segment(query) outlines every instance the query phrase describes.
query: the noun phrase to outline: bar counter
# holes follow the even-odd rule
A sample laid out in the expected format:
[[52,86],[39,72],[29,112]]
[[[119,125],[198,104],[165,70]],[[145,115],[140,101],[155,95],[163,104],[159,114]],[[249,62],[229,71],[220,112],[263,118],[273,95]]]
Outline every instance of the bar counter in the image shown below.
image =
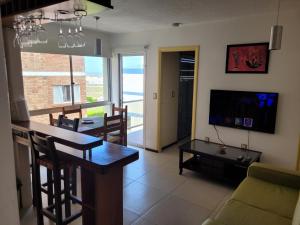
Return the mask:
[[[44,134],[53,136],[57,142],[56,146],[59,156],[63,159],[70,161],[81,168],[81,177],[83,210],[82,225],[119,225],[123,224],[123,167],[139,158],[139,154],[137,150],[114,144],[103,141],[101,139],[51,126],[34,122],[12,123],[14,140],[19,144],[28,146],[29,142],[26,139],[26,134],[30,129]],[[91,149],[91,154],[85,157],[82,153],[82,150],[87,149],[85,145],[91,146],[97,142],[98,146]],[[78,146],[77,150],[74,146]],[[99,142],[102,143],[99,147]]]

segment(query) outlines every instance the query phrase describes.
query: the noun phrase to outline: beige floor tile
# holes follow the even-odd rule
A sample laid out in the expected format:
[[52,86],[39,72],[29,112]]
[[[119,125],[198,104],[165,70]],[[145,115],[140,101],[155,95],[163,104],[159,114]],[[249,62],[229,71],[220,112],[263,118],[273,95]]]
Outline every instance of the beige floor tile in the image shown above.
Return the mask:
[[159,225],[142,217],[139,218],[139,219],[135,221],[132,225]]
[[[35,225],[36,223],[35,213],[32,207],[25,212],[23,212],[22,218],[21,225]],[[129,210],[125,209],[123,211],[123,225],[130,225],[139,218],[139,215]],[[82,225],[82,219],[81,217],[69,224],[72,225]],[[44,225],[53,225],[56,223],[50,222],[45,216],[44,218]]]
[[136,220],[139,218],[139,215],[127,209],[123,209],[123,225],[130,225]]
[[124,177],[123,180],[123,187],[125,187],[131,183],[135,181],[136,180],[126,177]]
[[124,167],[123,173],[124,177],[129,178],[133,180],[135,180],[139,178],[144,175],[147,171],[143,167],[139,166],[128,166]]
[[161,201],[157,204],[144,216],[147,220],[155,222],[156,224],[163,225],[198,225],[202,223],[210,214],[210,210],[207,209],[175,196],[171,196]]
[[212,210],[217,207],[217,206],[224,198],[224,197],[232,192],[232,189],[228,187],[218,183],[216,183],[210,180],[202,179],[198,177],[198,179],[194,179],[190,178],[182,185],[177,188],[172,194],[191,202],[192,202],[208,209]]
[[185,182],[186,178],[177,174],[178,173],[173,173],[166,171],[161,172],[157,172],[153,171],[153,172],[146,173],[144,176],[140,177],[137,181],[144,184],[149,185],[156,188],[160,189],[166,192],[170,192],[174,190],[177,187]]
[[124,189],[124,208],[125,208],[138,214],[141,215],[149,209],[156,203],[165,196],[166,196],[167,193],[159,189],[137,182],[133,182],[126,187]]

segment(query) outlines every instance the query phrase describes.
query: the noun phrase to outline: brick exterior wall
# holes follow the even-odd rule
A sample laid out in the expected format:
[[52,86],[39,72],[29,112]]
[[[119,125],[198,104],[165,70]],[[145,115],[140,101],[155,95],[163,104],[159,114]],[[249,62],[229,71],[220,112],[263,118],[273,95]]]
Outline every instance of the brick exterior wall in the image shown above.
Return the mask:
[[[25,76],[23,77],[25,97],[26,98],[29,110],[48,108],[59,106],[62,106],[53,104],[53,86],[58,85],[70,85],[70,77],[64,76]],[[74,83],[80,85],[80,98],[81,102],[85,102],[86,98],[86,81],[85,76],[74,77]]]
[[[22,59],[22,65],[23,71],[34,71],[38,72],[40,71],[47,72],[51,71],[52,72],[70,72],[69,56],[67,55],[49,54],[41,53],[37,53],[23,52],[21,53]],[[78,56],[73,56],[73,70],[79,72],[83,72],[85,71],[84,62],[84,57]]]
[[[25,100],[26,98],[29,110],[48,108],[59,106],[64,106],[62,105],[55,105],[53,102],[53,86],[58,85],[70,85],[71,82],[70,77],[65,75],[49,76],[35,74],[35,76],[30,76],[24,75],[23,77]],[[22,52],[22,64],[23,72],[69,72],[70,70],[69,56],[63,55],[46,54]],[[74,76],[74,83],[80,85],[80,98],[81,102],[86,102],[86,80],[85,76]],[[85,72],[84,63],[84,57],[73,57],[73,66],[74,72]],[[48,115],[44,115],[40,116],[31,118],[36,121],[48,123]]]

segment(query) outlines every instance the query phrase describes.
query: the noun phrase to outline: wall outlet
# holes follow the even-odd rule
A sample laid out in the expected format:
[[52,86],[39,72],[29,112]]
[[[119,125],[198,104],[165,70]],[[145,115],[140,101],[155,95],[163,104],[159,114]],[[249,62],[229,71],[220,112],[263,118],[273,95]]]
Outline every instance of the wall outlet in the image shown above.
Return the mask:
[[247,144],[241,144],[241,148],[244,149],[248,149],[248,148]]
[[210,138],[209,137],[205,137],[205,142],[210,142]]

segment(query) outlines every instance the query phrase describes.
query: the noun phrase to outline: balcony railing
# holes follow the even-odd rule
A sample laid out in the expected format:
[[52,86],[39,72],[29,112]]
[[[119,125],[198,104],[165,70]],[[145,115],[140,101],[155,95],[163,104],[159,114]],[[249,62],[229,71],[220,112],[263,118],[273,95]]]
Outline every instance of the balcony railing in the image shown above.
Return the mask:
[[128,129],[131,129],[137,127],[143,126],[143,113],[144,115],[143,108],[144,101],[142,98],[141,100],[137,100],[123,101],[123,105],[125,106],[126,104],[128,107]]

